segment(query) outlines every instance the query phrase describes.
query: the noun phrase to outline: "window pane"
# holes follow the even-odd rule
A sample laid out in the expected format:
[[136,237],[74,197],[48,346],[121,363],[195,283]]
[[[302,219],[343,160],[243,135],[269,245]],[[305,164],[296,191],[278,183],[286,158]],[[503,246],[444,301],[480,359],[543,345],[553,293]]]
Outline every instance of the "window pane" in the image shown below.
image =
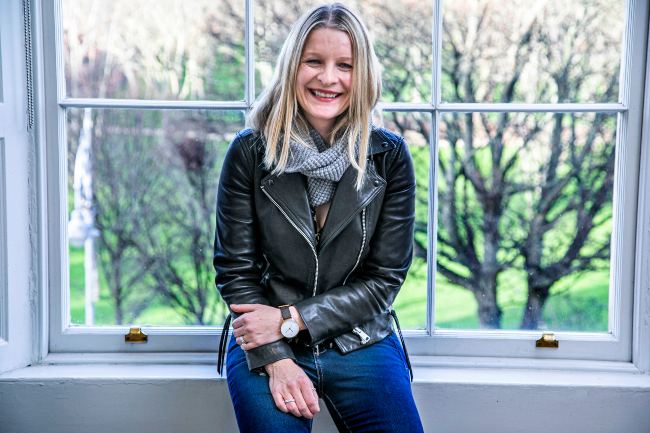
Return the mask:
[[[184,325],[221,324],[227,311],[216,290],[212,265],[216,195],[221,165],[228,145],[238,131],[243,129],[243,113],[235,111],[95,110],[70,108],[67,113],[70,221],[68,226],[70,241],[70,299],[72,324],[118,324]],[[94,305],[94,314],[85,315]]]
[[231,0],[193,0],[189,1],[169,0],[111,0],[97,1],[63,0],[63,19],[66,89],[67,96],[72,97],[190,100],[242,100],[244,95],[245,58],[244,51],[244,3]]
[[608,317],[610,245],[614,180],[616,115],[585,113],[449,113],[444,115],[440,124],[438,231],[435,325],[442,328],[537,329],[588,331],[608,331]]
[[624,0],[545,0],[533,2],[526,0],[445,0],[443,8],[442,100],[457,102],[537,102],[542,103],[617,102],[622,34],[624,24]]
[[408,146],[413,160],[416,180],[416,202],[415,213],[416,217],[414,241],[414,257],[406,279],[393,305],[403,328],[426,329],[427,303],[427,262],[428,182],[430,156],[429,137],[431,121],[431,115],[427,113],[415,113],[385,112],[383,127],[403,137]]
[[[376,53],[383,69],[383,101],[418,102],[426,102],[430,101],[431,85],[433,1],[402,0],[391,2],[377,0],[361,1],[345,0],[340,2],[358,11],[368,28],[374,41]],[[258,95],[271,80],[277,58],[286,37],[299,16],[313,7],[324,2],[313,0],[304,1],[290,0],[271,1],[263,0],[255,0],[255,22],[256,91]]]

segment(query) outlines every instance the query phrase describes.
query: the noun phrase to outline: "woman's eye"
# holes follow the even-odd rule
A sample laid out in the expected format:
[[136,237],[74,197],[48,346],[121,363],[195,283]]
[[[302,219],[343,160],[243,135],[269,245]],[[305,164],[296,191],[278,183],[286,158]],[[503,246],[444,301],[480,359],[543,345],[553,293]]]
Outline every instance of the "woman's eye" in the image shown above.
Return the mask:
[[319,64],[320,62],[319,60],[313,59],[308,59],[310,60],[306,60],[305,63],[310,64]]
[[352,65],[346,64],[347,63],[342,63],[341,65],[340,63],[340,67],[343,69],[347,69],[345,70],[352,69]]

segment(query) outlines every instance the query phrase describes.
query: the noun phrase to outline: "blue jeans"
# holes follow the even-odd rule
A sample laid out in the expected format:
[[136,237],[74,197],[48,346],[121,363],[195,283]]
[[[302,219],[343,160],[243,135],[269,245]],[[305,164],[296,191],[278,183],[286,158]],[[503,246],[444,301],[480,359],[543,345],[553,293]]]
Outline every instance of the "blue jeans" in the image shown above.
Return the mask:
[[[300,343],[291,344],[298,363],[312,381],[319,395],[324,401],[337,427],[340,432],[369,432],[412,433],[424,432],[411,391],[409,373],[402,348],[396,336],[393,334],[383,340],[365,348],[343,355],[336,347],[319,351],[306,347]],[[276,406],[269,388],[268,377],[249,372],[244,353],[232,337],[229,345],[226,365],[228,384],[235,411],[240,432],[245,433],[281,432],[286,433],[311,432],[312,421],[305,418],[283,413]]]

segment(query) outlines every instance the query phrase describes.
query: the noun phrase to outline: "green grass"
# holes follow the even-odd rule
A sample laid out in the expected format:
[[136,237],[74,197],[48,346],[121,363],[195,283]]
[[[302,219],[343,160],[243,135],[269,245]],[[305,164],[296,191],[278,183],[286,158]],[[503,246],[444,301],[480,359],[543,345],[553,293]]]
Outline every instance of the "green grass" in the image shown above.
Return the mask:
[[[551,290],[551,295],[545,306],[543,317],[544,322],[540,328],[553,330],[607,332],[608,317],[609,271],[585,271],[579,275],[568,276],[556,283]],[[465,289],[451,284],[438,273],[436,282],[435,327],[451,329],[478,329],[477,302],[472,293]],[[427,267],[425,261],[415,257],[407,278],[394,303],[401,325],[405,329],[423,329],[426,324],[426,285]],[[502,273],[499,280],[498,302],[503,311],[502,329],[519,329],[526,300],[525,274],[520,270],[509,270]],[[72,323],[83,325],[85,320],[84,309],[84,250],[70,247],[70,302]],[[130,317],[125,312],[125,317],[131,324],[166,325],[170,326],[186,324],[182,316],[157,297],[138,317]],[[95,304],[95,324],[100,325],[115,325],[115,304],[110,295],[108,287],[100,272],[100,299]]]

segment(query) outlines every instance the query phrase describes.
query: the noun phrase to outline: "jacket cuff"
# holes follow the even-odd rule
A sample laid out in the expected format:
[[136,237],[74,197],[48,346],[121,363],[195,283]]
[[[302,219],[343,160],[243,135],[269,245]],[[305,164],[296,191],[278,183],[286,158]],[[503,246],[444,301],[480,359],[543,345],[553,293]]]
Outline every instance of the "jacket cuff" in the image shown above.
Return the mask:
[[264,366],[285,358],[289,358],[296,361],[296,359],[290,346],[285,340],[279,340],[274,342],[251,349],[244,351],[245,353],[249,371],[254,372],[265,372]]
[[[310,341],[307,342],[312,346],[319,344],[341,332],[336,329],[332,329],[329,322],[322,317],[319,313],[319,300],[315,297],[311,297],[294,304],[293,304],[300,315],[308,331]],[[350,324],[350,328],[354,327]]]

